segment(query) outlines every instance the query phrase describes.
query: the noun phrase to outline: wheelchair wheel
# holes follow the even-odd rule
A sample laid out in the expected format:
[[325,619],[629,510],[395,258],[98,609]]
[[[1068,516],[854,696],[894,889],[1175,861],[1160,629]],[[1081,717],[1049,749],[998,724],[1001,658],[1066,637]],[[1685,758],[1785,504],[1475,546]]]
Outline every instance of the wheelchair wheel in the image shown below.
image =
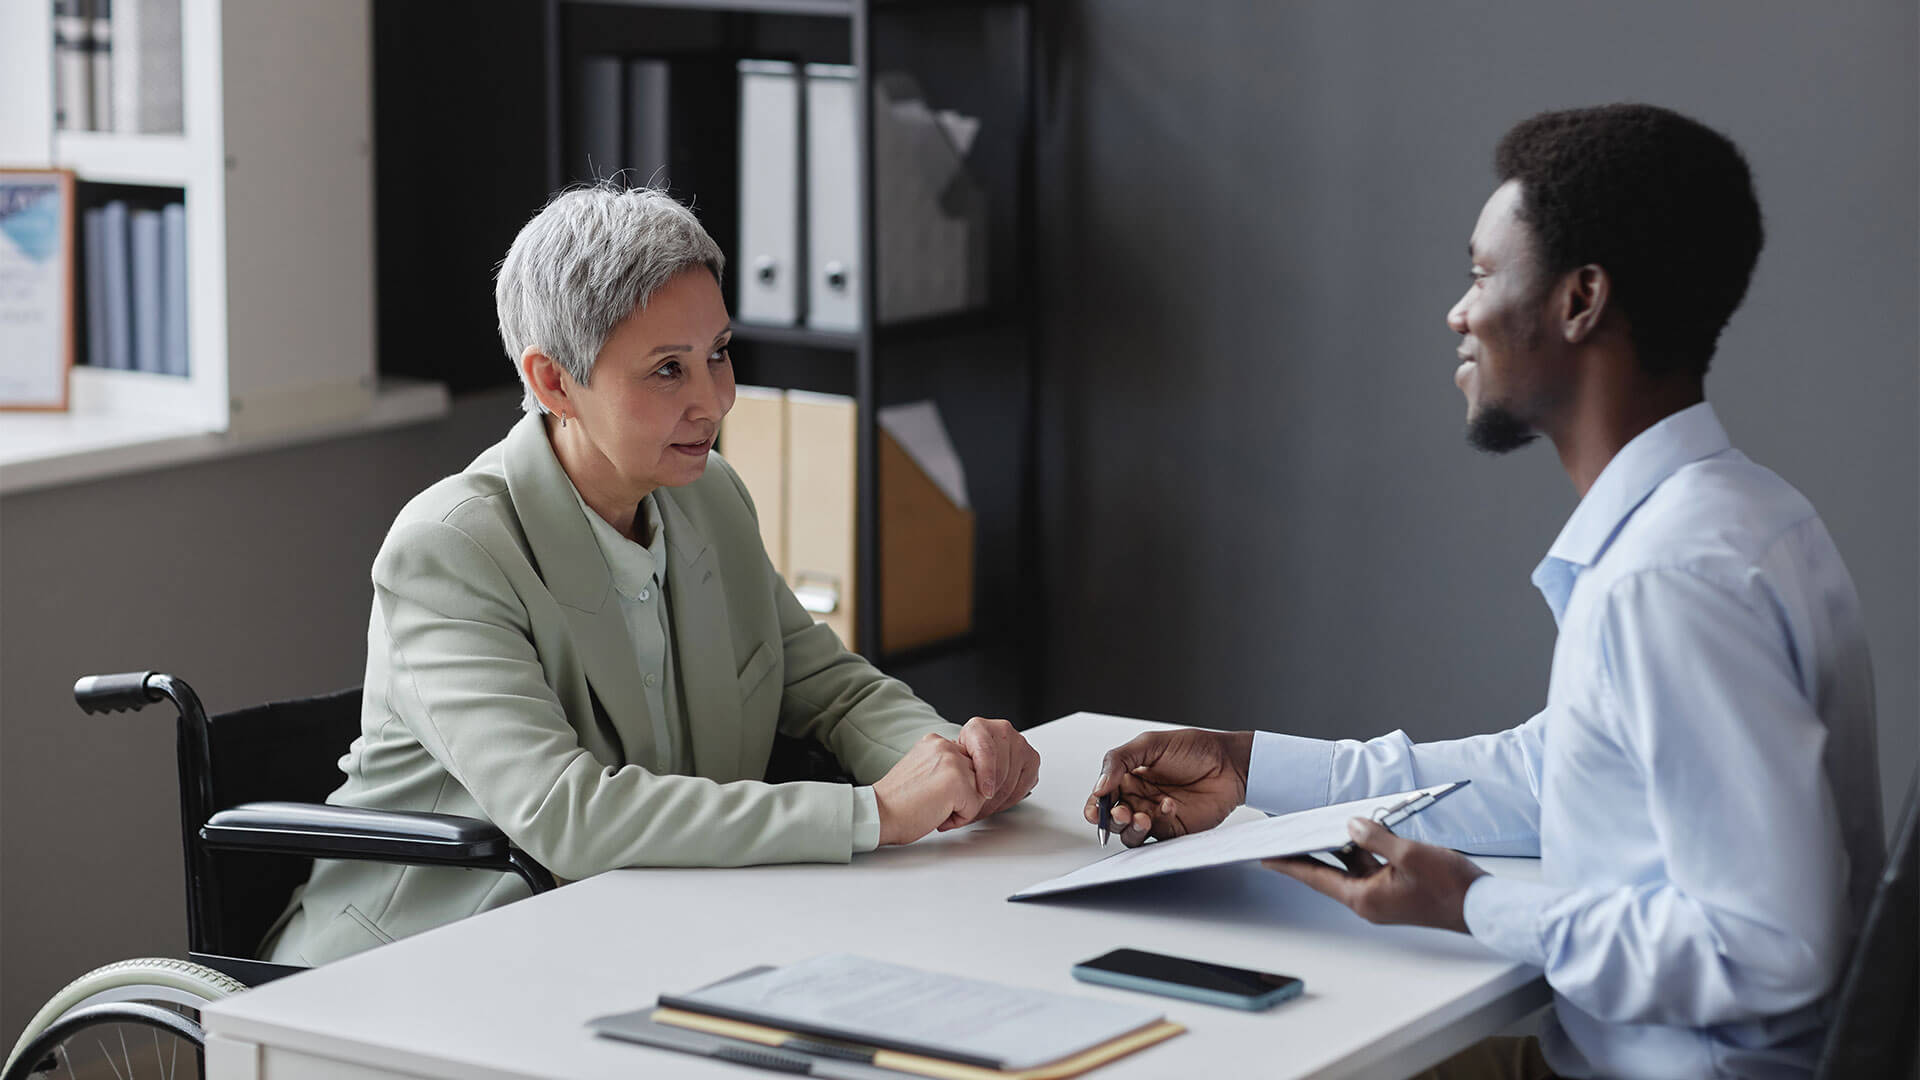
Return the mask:
[[[29,1022],[9,1056],[0,1080],[16,1080],[37,1075],[123,1077],[142,1074],[157,1076],[200,1076],[202,1042],[198,1022],[201,1006],[245,989],[245,985],[211,968],[171,958],[141,958],[105,965],[76,979],[51,998]],[[59,1028],[59,1037],[33,1048],[30,1061],[26,1052],[44,1034],[52,1034]],[[135,1070],[134,1063],[150,1063],[146,1069]]]

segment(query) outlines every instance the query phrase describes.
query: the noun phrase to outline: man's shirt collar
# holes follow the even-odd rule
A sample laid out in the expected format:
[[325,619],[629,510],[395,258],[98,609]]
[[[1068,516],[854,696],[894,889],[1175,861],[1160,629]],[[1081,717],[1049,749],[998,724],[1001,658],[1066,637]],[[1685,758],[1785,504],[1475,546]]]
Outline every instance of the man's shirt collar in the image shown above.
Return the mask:
[[1635,437],[1611,459],[1577,507],[1532,576],[1558,621],[1563,613],[1578,573],[1598,561],[1631,515],[1660,484],[1685,465],[1728,450],[1732,446],[1710,403],[1702,402],[1670,415]]

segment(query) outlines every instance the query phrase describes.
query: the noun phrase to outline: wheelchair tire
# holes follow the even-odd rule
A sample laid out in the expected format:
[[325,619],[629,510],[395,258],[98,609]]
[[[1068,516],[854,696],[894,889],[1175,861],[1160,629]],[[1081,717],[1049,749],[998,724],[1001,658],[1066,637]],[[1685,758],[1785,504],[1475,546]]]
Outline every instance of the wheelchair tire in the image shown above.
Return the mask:
[[170,958],[137,958],[113,963],[93,970],[77,978],[52,997],[28,1023],[8,1057],[0,1076],[10,1078],[15,1075],[16,1056],[42,1033],[76,1010],[108,1003],[133,1003],[169,1006],[189,1011],[196,1021],[201,1006],[246,989],[244,984],[206,966]]

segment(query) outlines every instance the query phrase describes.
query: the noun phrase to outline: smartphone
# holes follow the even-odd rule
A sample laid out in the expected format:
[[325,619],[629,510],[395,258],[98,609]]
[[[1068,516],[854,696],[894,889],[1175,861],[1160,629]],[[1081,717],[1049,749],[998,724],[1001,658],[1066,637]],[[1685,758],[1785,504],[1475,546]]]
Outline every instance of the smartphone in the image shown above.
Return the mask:
[[1268,1008],[1303,992],[1304,982],[1294,977],[1126,948],[1120,948],[1074,966],[1071,974],[1081,981],[1164,995],[1194,1001],[1252,1011]]

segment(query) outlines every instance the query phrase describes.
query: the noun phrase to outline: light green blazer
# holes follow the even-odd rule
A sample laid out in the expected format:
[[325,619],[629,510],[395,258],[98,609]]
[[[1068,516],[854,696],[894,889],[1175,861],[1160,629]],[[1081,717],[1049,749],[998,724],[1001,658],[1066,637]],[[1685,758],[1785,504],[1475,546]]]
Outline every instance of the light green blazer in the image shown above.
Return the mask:
[[[461,473],[436,483],[402,509],[375,561],[361,733],[340,763],[347,780],[328,800],[333,804],[449,813],[487,819],[561,879],[574,880],[619,867],[848,861],[853,845],[853,789],[830,783],[761,783],[776,730],[824,744],[863,785],[877,781],[927,732],[958,733],[905,687],[844,648],[830,629],[813,621],[770,565],[748,492],[717,453],[694,484],[655,492],[667,536],[673,637],[696,776],[658,776],[631,762],[653,760],[653,731],[636,657],[607,565],[538,418],[529,416]],[[517,877],[489,872],[323,860],[268,943],[276,962],[318,964],[522,898],[528,890]]]

